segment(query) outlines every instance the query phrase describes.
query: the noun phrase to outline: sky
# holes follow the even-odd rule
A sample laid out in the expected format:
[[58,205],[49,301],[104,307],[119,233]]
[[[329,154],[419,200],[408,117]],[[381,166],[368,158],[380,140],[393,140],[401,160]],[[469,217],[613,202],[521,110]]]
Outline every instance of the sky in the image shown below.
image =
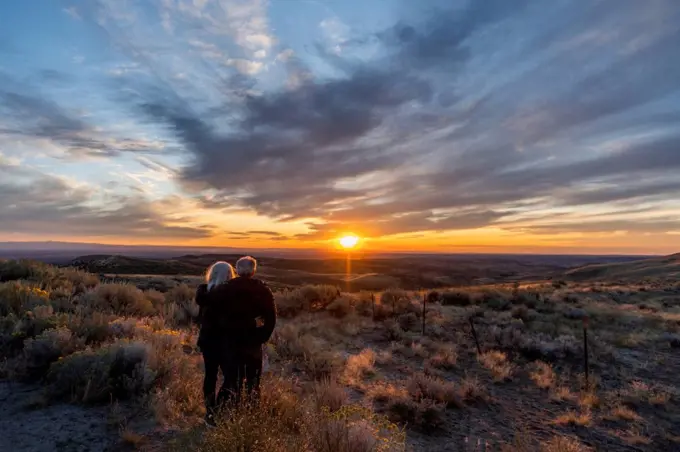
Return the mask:
[[333,246],[342,234],[357,234],[366,249],[405,251],[625,254],[668,254],[680,251],[680,3],[676,0],[422,0],[36,0],[0,2],[0,242],[53,240],[121,244],[209,245],[261,248],[321,248]]

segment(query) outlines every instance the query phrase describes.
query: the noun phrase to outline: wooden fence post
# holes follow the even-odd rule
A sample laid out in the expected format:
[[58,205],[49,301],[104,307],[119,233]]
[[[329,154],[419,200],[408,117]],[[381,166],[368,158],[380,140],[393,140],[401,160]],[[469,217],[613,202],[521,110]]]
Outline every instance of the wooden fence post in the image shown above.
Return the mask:
[[482,353],[481,349],[476,332],[474,327],[474,323],[472,317],[469,317],[469,322],[471,327],[471,331],[477,348],[478,354],[481,355]]

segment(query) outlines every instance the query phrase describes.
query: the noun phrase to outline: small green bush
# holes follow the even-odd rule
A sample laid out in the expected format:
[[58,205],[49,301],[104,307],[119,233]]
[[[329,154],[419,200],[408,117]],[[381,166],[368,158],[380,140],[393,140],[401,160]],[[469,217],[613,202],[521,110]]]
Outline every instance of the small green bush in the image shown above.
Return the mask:
[[30,338],[25,341],[23,353],[23,362],[18,362],[19,372],[20,376],[29,380],[33,380],[41,378],[45,376],[51,364],[83,347],[85,342],[76,337],[68,328],[63,327],[55,329],[49,329],[34,338]]
[[150,345],[142,342],[128,342],[124,341],[93,350],[87,350],[73,354],[57,362],[50,368],[48,376],[48,393],[52,398],[59,399],[72,396],[75,401],[89,403],[107,403],[112,399],[125,399],[143,392],[149,389],[153,383],[156,375],[146,364],[152,359],[152,349]]

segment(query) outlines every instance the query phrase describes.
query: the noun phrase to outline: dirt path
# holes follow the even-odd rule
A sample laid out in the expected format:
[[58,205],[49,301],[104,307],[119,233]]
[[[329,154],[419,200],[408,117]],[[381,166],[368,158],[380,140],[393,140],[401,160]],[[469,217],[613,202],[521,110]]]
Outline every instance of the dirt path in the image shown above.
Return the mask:
[[115,427],[111,427],[107,422],[109,411],[107,407],[91,407],[85,408],[72,405],[61,404],[44,407],[30,407],[31,401],[39,400],[41,392],[39,387],[14,384],[0,380],[0,451],[27,452],[109,452],[121,450],[118,445],[119,434]]

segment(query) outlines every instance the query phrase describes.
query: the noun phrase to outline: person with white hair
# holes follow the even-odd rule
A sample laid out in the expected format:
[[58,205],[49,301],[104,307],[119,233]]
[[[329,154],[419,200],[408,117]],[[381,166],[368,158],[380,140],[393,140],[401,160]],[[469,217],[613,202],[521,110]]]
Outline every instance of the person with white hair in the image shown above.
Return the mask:
[[205,422],[209,425],[215,425],[214,419],[216,404],[216,389],[218,373],[221,368],[224,375],[226,370],[224,364],[221,337],[218,325],[210,321],[215,315],[218,310],[214,304],[222,301],[210,296],[216,289],[236,276],[234,269],[230,263],[219,261],[211,265],[206,273],[206,282],[198,286],[196,294],[196,302],[199,307],[199,322],[201,326],[197,344],[203,354],[205,371],[204,376],[203,391],[206,413]]
[[[206,322],[213,324],[217,333],[216,348],[220,350],[220,366],[224,375],[224,381],[216,399],[216,406],[218,410],[233,402],[237,402],[244,389],[248,396],[258,399],[263,362],[263,347],[273,333],[277,319],[276,308],[272,292],[264,282],[254,277],[257,269],[257,262],[252,256],[246,256],[239,259],[235,265],[236,277],[216,286],[207,293],[211,306],[215,306]],[[210,426],[214,419],[205,419]],[[209,413],[214,416],[215,411]]]

